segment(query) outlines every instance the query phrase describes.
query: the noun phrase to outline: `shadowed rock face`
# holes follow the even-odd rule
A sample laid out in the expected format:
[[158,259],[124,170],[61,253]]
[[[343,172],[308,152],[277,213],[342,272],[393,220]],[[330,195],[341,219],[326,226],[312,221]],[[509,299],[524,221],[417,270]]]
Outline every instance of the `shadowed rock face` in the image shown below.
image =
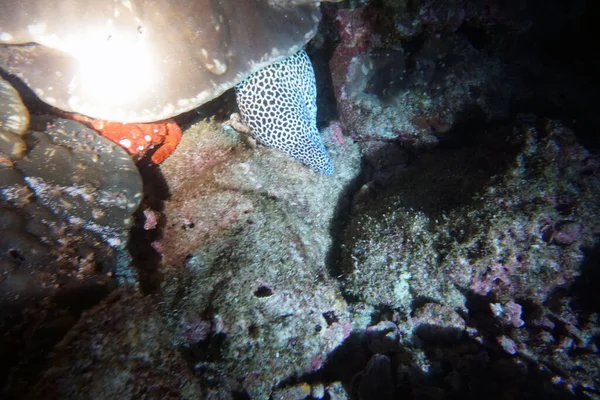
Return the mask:
[[293,55],[315,34],[320,15],[317,1],[253,0],[159,0],[155,1],[139,0],[124,1],[40,0],[28,1],[6,0],[0,18],[0,67],[23,80],[43,101],[64,110],[81,113],[92,117],[123,122],[149,122],[167,118],[192,109],[214,98],[259,69]]
[[13,376],[35,376],[40,369],[22,361],[45,355],[77,319],[81,311],[96,303],[115,287],[115,276],[124,277],[130,261],[126,248],[133,219],[132,215],[142,199],[142,179],[133,161],[121,147],[75,121],[35,114],[30,116],[18,93],[7,81],[0,79],[0,329],[3,333],[0,348],[0,398],[21,397],[27,382]]

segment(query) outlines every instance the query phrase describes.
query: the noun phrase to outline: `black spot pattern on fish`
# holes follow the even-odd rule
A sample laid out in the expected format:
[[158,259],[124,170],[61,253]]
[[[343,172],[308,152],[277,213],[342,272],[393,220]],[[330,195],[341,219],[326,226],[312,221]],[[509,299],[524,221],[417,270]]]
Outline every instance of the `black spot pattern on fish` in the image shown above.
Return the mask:
[[312,65],[306,52],[302,50],[286,60],[271,65],[257,72],[236,86],[237,101],[243,120],[250,128],[252,136],[264,145],[279,149],[316,171],[326,175],[332,175],[334,171],[333,163],[321,140],[316,124],[316,83]]

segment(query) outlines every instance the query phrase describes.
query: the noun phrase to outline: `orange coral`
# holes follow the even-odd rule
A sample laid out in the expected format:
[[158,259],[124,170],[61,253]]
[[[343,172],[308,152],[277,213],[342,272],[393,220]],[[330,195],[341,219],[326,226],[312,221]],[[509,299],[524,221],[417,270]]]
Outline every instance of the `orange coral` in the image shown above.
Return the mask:
[[123,123],[92,119],[83,115],[71,114],[68,117],[83,123],[96,131],[108,139],[121,146],[137,160],[141,159],[151,150],[158,147],[151,157],[151,161],[156,164],[160,164],[172,154],[181,140],[182,134],[181,129],[175,121],[170,119],[151,123]]

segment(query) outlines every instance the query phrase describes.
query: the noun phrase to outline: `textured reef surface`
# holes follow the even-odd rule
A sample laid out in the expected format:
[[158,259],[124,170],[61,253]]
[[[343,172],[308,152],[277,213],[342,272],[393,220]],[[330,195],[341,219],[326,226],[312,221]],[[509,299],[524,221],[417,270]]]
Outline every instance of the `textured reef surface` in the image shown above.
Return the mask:
[[0,305],[2,312],[0,323],[3,334],[2,357],[5,363],[2,367],[13,390],[18,390],[21,383],[4,369],[13,362],[17,369],[33,369],[28,364],[40,359],[53,340],[65,332],[82,310],[95,303],[115,287],[114,277],[125,272],[130,259],[126,246],[133,220],[132,215],[142,200],[142,179],[135,164],[123,149],[77,122],[48,116],[30,116],[17,93],[6,81],[0,80],[2,87],[0,135]]
[[226,371],[241,380],[240,384],[253,398],[267,399],[273,387],[290,376],[316,370],[322,366],[328,354],[349,335],[352,326],[346,304],[328,270],[326,261],[333,242],[329,230],[335,216],[335,208],[346,187],[358,174],[360,160],[357,146],[348,139],[334,145],[331,152],[338,169],[336,177],[332,178],[308,171],[305,167],[275,150],[263,148],[253,150],[247,147],[233,131],[226,132],[213,123],[201,122],[188,129],[178,150],[180,156],[168,160],[160,167],[171,194],[162,212],[166,219],[162,237],[154,246],[162,251],[163,275],[161,309],[167,316],[178,343],[188,349],[198,368],[213,372]]
[[[42,399],[213,399],[225,400],[562,399],[600,399],[600,141],[598,137],[598,28],[588,1],[548,2],[358,0],[323,4],[308,0],[288,2],[275,15],[297,4],[310,11],[306,21],[269,21],[303,33],[278,51],[294,57],[256,73],[238,87],[238,108],[233,91],[175,120],[183,129],[182,140],[168,160],[157,166],[146,157],[133,161],[123,149],[75,121],[60,118],[9,76],[0,86],[0,397]],[[182,71],[177,80],[193,89],[210,64],[199,72]],[[219,56],[231,49],[218,38],[197,37]],[[247,28],[255,50],[270,24]],[[302,53],[296,52],[314,33],[312,15],[323,15],[318,31]],[[255,1],[244,6],[272,7],[275,2]],[[236,27],[234,48],[244,37]],[[178,26],[195,26],[193,18]]]

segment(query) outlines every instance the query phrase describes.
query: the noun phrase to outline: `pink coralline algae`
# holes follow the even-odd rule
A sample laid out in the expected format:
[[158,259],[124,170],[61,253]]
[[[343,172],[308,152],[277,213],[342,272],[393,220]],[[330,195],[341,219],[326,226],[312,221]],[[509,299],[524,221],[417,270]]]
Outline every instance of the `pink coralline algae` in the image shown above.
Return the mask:
[[143,211],[143,213],[145,217],[144,226],[143,225],[144,230],[150,230],[155,229],[158,223],[158,217],[159,217],[157,212],[153,210],[148,208]]
[[521,318],[522,310],[522,306],[516,303],[512,300],[511,300],[504,304],[498,303],[490,303],[490,309],[494,315],[500,319],[504,324],[510,325],[514,327],[522,327],[525,323]]
[[522,267],[522,266],[516,263],[507,265],[495,264],[491,265],[481,276],[473,279],[471,287],[474,293],[484,296],[494,290],[500,291],[508,289],[512,284],[511,276],[516,272],[515,270]]
[[341,145],[345,144],[344,136],[342,128],[339,122],[335,122],[330,125],[331,133],[331,140]]

